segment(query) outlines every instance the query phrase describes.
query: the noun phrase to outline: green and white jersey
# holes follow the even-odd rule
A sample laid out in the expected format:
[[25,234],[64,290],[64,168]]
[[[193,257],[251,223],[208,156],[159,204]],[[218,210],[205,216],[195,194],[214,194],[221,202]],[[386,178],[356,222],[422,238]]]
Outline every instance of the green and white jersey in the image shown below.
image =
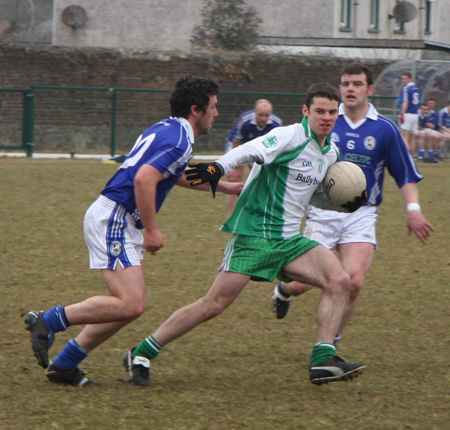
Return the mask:
[[217,161],[227,173],[240,165],[253,161],[257,163],[252,169],[232,214],[221,228],[223,231],[242,235],[262,237],[268,239],[288,239],[299,234],[300,224],[306,209],[313,195],[320,186],[329,166],[335,163],[340,152],[335,144],[327,137],[327,145],[323,148],[319,143],[315,134],[310,128],[306,118],[300,123],[274,129],[267,134],[240,146],[227,153]]

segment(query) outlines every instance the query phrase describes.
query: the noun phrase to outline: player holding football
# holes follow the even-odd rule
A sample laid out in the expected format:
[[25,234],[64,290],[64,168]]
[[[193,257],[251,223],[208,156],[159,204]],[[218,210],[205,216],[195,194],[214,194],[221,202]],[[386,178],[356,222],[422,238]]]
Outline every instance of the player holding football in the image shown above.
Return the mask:
[[222,227],[223,231],[233,234],[225,249],[223,261],[216,278],[207,294],[195,302],[176,311],[152,334],[135,347],[130,349],[124,358],[124,363],[133,382],[138,385],[150,385],[150,360],[157,356],[163,346],[205,322],[221,314],[238,296],[251,279],[271,281],[276,277],[285,281],[293,280],[312,283],[322,289],[317,315],[318,325],[316,343],[313,348],[309,372],[311,382],[318,385],[329,382],[351,379],[361,373],[364,367],[363,363],[349,363],[336,356],[333,341],[342,317],[350,279],[334,254],[325,247],[300,235],[299,230],[305,208],[310,202],[341,211],[356,210],[364,200],[360,197],[342,207],[335,205],[329,201],[319,187],[327,171],[328,166],[336,162],[339,153],[329,136],[338,115],[339,93],[332,85],[320,83],[312,86],[308,91],[305,104],[302,109],[304,117],[301,123],[275,129],[265,135],[233,149],[214,163],[199,163],[186,173],[193,186],[206,182],[214,189],[220,177],[238,166],[251,162],[255,163],[232,214]]
[[[207,134],[218,114],[217,105],[218,84],[210,79],[187,76],[179,79],[170,98],[171,113],[172,117],[162,120],[143,132],[116,173],[109,181],[98,198],[87,210],[84,221],[84,233],[89,252],[90,268],[101,270],[110,295],[95,296],[75,304],[53,307],[46,312],[36,311],[29,312],[25,317],[26,329],[30,331],[33,351],[40,365],[46,369],[46,375],[50,381],[78,386],[97,385],[97,383],[87,378],[78,365],[90,352],[143,313],[146,307],[146,289],[142,263],[144,250],[155,253],[164,246],[164,238],[158,226],[157,214],[169,192],[175,184],[190,187],[183,173],[192,155],[192,146],[195,136]],[[54,360],[49,362],[48,351],[54,340],[55,333],[66,330],[70,325],[86,325],[75,338],[70,340]],[[227,194],[240,194],[243,184],[220,182],[217,189]],[[210,189],[206,184],[200,188],[206,191]]]
[[[309,210],[303,233],[306,236],[323,244],[332,251],[338,251],[342,265],[351,277],[350,289],[343,318],[336,333],[335,344],[338,340],[354,311],[357,299],[372,261],[377,244],[376,239],[375,227],[378,215],[377,207],[382,201],[382,191],[385,167],[396,181],[406,205],[408,233],[414,232],[421,242],[425,243],[433,228],[421,212],[417,183],[422,179],[405,145],[396,125],[390,120],[379,114],[369,102],[369,97],[374,93],[373,76],[371,70],[363,64],[354,63],[344,68],[341,74],[339,88],[342,101],[339,111],[339,117],[333,130],[332,137],[341,151],[341,159],[358,164],[366,174],[368,198],[364,205],[354,213],[344,214],[313,208]],[[283,318],[288,311],[291,297],[302,294],[311,289],[311,285],[296,283],[283,284],[280,282],[275,288],[272,298],[273,310],[279,319]]]

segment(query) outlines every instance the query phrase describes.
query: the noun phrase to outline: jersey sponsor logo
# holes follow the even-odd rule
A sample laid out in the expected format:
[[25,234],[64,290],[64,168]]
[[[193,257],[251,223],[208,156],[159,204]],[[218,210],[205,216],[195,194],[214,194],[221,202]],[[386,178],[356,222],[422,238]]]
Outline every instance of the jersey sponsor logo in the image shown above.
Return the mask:
[[273,147],[277,145],[278,141],[276,136],[267,136],[262,142],[263,145],[267,148]]
[[122,250],[122,245],[121,243],[117,241],[113,241],[110,246],[110,251],[111,255],[116,257],[119,256]]
[[347,153],[344,156],[344,160],[352,162],[358,164],[366,165],[370,165],[371,159],[371,157],[359,154]]
[[297,181],[302,182],[310,186],[312,185],[316,185],[320,183],[319,180],[315,177],[311,177],[311,175],[308,175],[306,176],[301,173],[299,173],[295,179]]
[[346,132],[345,135],[351,137],[358,138],[361,136],[358,133]]
[[367,136],[364,141],[364,145],[366,149],[371,150],[372,150],[375,148],[376,144],[376,139],[372,136]]

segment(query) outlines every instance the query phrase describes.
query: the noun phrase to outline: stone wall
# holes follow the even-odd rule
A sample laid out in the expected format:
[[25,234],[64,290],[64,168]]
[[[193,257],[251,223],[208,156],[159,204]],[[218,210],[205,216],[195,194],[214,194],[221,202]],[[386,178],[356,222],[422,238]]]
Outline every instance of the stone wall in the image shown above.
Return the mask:
[[[104,90],[109,88],[170,90],[179,76],[188,73],[213,77],[218,81],[222,92],[233,92],[219,96],[219,115],[212,134],[199,140],[207,148],[223,148],[223,142],[237,115],[252,106],[260,94],[242,94],[247,93],[260,93],[274,103],[275,111],[288,125],[300,119],[300,107],[303,102],[302,96],[311,84],[318,81],[327,81],[337,86],[339,70],[346,64],[357,59],[342,59],[318,57],[300,57],[285,55],[195,53],[188,55],[171,52],[143,52],[96,49],[76,49],[35,46],[0,45],[0,88],[29,88],[33,86],[88,87],[98,91],[60,90],[36,89],[35,94],[35,150],[47,150],[108,152],[111,141],[111,93]],[[123,93],[118,94],[117,137],[118,150],[123,153],[131,146],[139,133],[154,122],[169,114],[168,93]],[[0,140],[5,141],[5,129],[8,134],[8,142],[21,137],[11,134],[11,124],[16,123],[18,132],[21,126],[20,94],[14,95],[15,101],[8,101],[13,95],[0,94],[0,135]],[[371,66],[376,76],[390,63],[386,61],[364,61]],[[281,94],[298,94],[290,97]]]

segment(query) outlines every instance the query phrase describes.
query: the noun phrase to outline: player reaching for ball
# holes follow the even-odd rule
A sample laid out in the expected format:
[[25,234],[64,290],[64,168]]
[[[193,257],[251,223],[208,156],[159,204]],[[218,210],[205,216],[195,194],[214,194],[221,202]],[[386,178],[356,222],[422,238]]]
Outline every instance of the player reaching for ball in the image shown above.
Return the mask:
[[[433,229],[422,213],[419,204],[419,196],[417,184],[422,178],[416,168],[397,127],[392,121],[379,114],[369,102],[369,97],[374,93],[373,76],[371,70],[363,64],[353,63],[344,68],[341,74],[339,88],[342,101],[339,111],[339,117],[331,135],[341,152],[341,159],[356,163],[363,169],[367,182],[368,197],[364,205],[354,213],[342,214],[312,207],[308,211],[303,233],[307,237],[321,243],[333,251],[338,251],[342,265],[351,277],[351,282],[344,314],[335,336],[334,343],[338,341],[344,329],[354,312],[357,298],[363,285],[365,277],[370,267],[377,243],[375,229],[378,214],[377,207],[382,201],[382,189],[384,177],[384,169],[387,168],[399,188],[406,205],[407,217],[406,221],[408,233],[414,232],[421,242],[425,243]],[[302,294],[312,288],[311,284],[301,284],[297,282],[286,284],[280,282],[275,288],[272,298],[273,311],[279,319],[284,318],[288,311],[291,297]]]
[[311,86],[302,109],[304,117],[301,123],[276,128],[265,135],[234,148],[214,163],[199,163],[186,172],[187,178],[194,187],[208,181],[213,191],[222,175],[226,175],[237,166],[252,162],[256,163],[249,176],[232,214],[224,224],[221,230],[233,234],[225,249],[223,261],[216,278],[207,294],[195,302],[176,311],[158,328],[136,347],[130,349],[124,358],[124,363],[133,382],[138,385],[150,385],[150,360],[156,358],[163,346],[205,322],[221,314],[238,296],[250,280],[263,280],[271,282],[276,278],[286,281],[294,280],[316,284],[322,291],[317,313],[318,327],[316,341],[312,351],[309,373],[310,381],[318,385],[329,382],[351,379],[361,373],[364,367],[363,363],[349,363],[335,355],[333,340],[341,321],[350,280],[336,256],[324,246],[299,234],[300,225],[305,208],[311,202],[341,211],[356,210],[364,200],[360,198],[346,204],[344,209],[330,202],[319,188],[329,166],[337,161],[339,151],[329,137],[338,115],[339,95],[337,89],[328,84],[320,83]]

